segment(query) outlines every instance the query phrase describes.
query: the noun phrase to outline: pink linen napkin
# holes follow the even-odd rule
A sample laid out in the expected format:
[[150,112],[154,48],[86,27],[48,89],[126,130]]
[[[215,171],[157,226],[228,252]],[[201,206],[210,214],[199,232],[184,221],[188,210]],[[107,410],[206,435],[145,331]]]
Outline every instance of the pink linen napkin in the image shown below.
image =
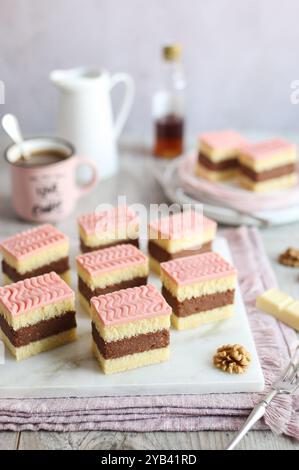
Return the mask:
[[[237,430],[256,402],[261,398],[261,394],[238,393],[233,394],[151,396],[38,399],[0,399],[0,430],[20,431],[24,430],[71,431],[96,430],[131,431],[187,431],[210,430]],[[239,272],[240,285],[247,308],[250,323],[265,377],[267,387],[278,377],[289,356],[292,349],[297,340],[295,332],[270,316],[264,314],[255,308],[255,297],[266,289],[276,285],[276,281],[257,230],[242,228],[222,231],[222,235],[228,239],[235,264]],[[299,440],[299,396],[292,397],[286,396],[278,397],[269,408],[264,419],[256,425],[256,429],[268,429],[294,437]]]

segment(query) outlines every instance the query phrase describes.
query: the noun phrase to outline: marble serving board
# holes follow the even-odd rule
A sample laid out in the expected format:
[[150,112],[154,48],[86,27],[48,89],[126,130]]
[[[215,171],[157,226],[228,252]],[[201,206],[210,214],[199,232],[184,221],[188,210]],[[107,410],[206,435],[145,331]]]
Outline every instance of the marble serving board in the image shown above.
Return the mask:
[[[4,362],[0,367],[0,397],[10,398],[25,397],[83,397],[118,395],[194,394],[213,393],[247,392],[262,391],[264,387],[264,380],[239,287],[236,294],[236,314],[233,318],[192,330],[178,332],[171,329],[171,359],[167,362],[109,376],[103,374],[91,353],[91,330],[90,319],[78,305],[78,340],[72,344],[66,345],[17,363],[7,351]],[[252,364],[244,375],[229,375],[213,367],[212,357],[217,348],[225,343],[240,343],[248,349],[252,355]],[[217,238],[214,243],[214,250],[222,254],[226,259],[231,260],[228,244],[225,239]],[[161,288],[159,279],[154,275],[148,281]],[[74,288],[76,284],[76,275],[73,271]]]

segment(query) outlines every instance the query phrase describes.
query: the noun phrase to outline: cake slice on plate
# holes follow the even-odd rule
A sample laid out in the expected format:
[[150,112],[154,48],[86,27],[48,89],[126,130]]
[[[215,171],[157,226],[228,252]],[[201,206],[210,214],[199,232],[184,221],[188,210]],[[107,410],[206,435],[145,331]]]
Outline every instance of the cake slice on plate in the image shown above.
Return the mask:
[[21,281],[0,288],[0,328],[3,341],[18,361],[69,342],[76,339],[75,296],[70,287],[54,272],[46,274]]
[[217,253],[210,252],[202,254],[163,263],[161,265],[162,294],[167,302],[172,308],[172,325],[178,330],[197,327],[202,324],[219,321],[228,318],[234,314],[234,302],[237,277],[236,269],[220,255]]
[[79,255],[76,259],[78,275],[78,286],[80,302],[88,313],[90,313],[90,300],[92,297],[102,295],[126,288],[139,286],[147,283],[147,279],[149,270],[148,263],[148,259],[139,249],[132,245],[128,244],[114,246],[108,248]]
[[171,309],[157,289],[151,285],[145,285],[139,287],[131,288],[92,298],[91,302],[92,324],[92,341],[94,355],[98,361],[104,373],[109,374],[119,372],[165,361],[169,359],[169,334]]
[[217,225],[214,221],[206,217],[192,209],[193,210],[176,213],[151,222],[148,229],[149,236],[148,249],[150,257],[150,266],[152,270],[159,274],[160,270],[160,263],[174,259],[193,255],[212,250],[212,243],[216,235]]
[[254,191],[269,191],[283,189],[293,187],[297,182],[297,174],[296,170],[297,156],[297,150],[295,145],[283,139],[279,138],[249,145],[243,148],[239,160],[239,180],[242,187]]
[[0,244],[0,248],[3,256],[2,265],[3,276],[5,284],[22,280],[54,271],[62,277],[66,282],[70,283],[69,248],[69,238],[62,233],[50,224],[46,224],[17,234],[5,240]]
[[198,159],[195,171],[197,175],[211,181],[221,181],[229,179],[236,175],[238,167],[238,158],[241,147],[248,144],[248,141],[240,134],[233,130],[223,130],[221,131],[212,131],[201,134],[199,138],[199,144]]
[[129,243],[139,247],[139,219],[136,213],[130,208],[126,206],[122,206],[120,207],[107,209],[81,215],[78,219],[80,242],[81,250],[83,253],[97,250],[120,244]]

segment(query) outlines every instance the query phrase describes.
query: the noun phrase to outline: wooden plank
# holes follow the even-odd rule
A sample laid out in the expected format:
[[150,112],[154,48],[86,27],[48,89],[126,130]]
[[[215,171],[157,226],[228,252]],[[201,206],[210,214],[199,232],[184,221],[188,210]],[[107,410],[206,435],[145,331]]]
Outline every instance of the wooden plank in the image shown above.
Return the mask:
[[19,437],[20,433],[16,432],[0,432],[0,450],[16,450],[18,445]]
[[[219,450],[224,449],[232,437],[234,433],[222,432],[165,432],[141,433],[101,432],[75,432],[71,433],[37,432],[22,432],[21,435],[19,449],[45,450],[46,449],[52,450],[56,449],[67,450],[165,450],[173,449],[176,450]],[[251,450],[256,449],[280,450],[284,449],[295,450],[299,450],[299,443],[291,439],[280,436],[276,436],[270,432],[251,432],[240,444],[239,449],[247,449]]]

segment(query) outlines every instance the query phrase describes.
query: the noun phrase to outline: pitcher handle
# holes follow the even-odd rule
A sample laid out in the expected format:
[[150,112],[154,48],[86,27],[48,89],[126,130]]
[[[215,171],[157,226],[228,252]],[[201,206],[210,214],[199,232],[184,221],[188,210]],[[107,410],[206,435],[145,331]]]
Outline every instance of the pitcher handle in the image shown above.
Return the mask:
[[129,74],[125,73],[117,73],[111,76],[111,81],[110,90],[112,90],[117,84],[122,83],[125,85],[125,93],[124,97],[123,102],[116,118],[114,128],[115,138],[118,139],[121,133],[126,122],[132,106],[135,92],[135,86],[133,78]]

